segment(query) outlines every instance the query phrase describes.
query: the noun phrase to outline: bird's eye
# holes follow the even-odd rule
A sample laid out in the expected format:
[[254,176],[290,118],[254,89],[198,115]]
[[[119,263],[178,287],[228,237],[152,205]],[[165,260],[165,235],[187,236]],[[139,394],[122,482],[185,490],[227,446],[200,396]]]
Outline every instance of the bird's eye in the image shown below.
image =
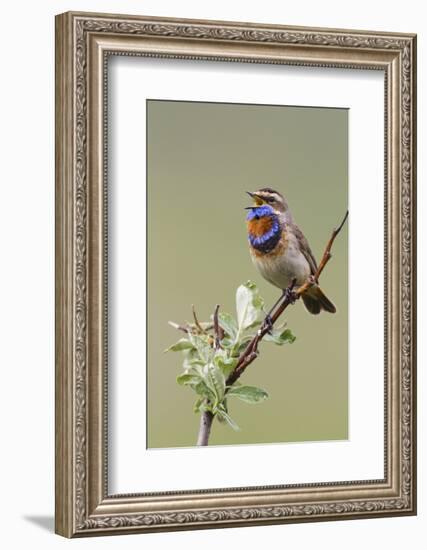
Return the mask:
[[276,200],[272,197],[267,197],[267,202],[272,203]]

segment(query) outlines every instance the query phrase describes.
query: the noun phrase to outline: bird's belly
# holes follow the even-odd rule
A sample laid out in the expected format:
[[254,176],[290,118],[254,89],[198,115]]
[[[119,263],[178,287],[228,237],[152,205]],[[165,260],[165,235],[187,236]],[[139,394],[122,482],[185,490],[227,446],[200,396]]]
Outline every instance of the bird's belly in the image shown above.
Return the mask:
[[252,255],[253,260],[255,265],[263,277],[271,283],[284,290],[291,282],[295,278],[298,286],[304,283],[310,275],[310,267],[305,257],[299,250],[292,246],[288,246],[281,254],[268,253],[261,256]]

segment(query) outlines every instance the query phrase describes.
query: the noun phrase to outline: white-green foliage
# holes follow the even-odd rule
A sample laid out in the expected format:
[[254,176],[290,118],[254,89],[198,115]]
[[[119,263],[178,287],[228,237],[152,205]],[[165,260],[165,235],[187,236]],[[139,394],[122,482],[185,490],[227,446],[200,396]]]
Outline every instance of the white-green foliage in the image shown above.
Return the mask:
[[[194,412],[209,411],[221,421],[225,422],[236,430],[240,429],[230,416],[228,410],[228,402],[230,398],[236,398],[250,404],[260,403],[268,398],[268,393],[263,389],[236,383],[227,387],[227,379],[236,367],[240,354],[244,351],[263,321],[265,316],[263,300],[256,285],[248,280],[245,284],[239,286],[236,293],[236,318],[225,312],[219,312],[218,321],[223,333],[218,349],[216,349],[213,322],[193,324],[189,323],[185,325],[185,336],[165,351],[179,351],[183,353],[183,373],[177,377],[178,384],[190,387],[198,396],[194,406]],[[293,342],[295,338],[290,330],[283,324],[265,335],[264,340],[280,345]]]

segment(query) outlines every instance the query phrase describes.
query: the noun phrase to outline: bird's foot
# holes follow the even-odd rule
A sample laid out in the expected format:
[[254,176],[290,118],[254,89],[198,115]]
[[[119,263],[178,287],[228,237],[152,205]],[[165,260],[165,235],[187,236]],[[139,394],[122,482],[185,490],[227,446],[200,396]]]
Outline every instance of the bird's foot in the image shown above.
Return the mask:
[[284,291],[284,296],[286,301],[290,303],[292,306],[296,301],[297,299],[297,295],[295,291],[288,288],[287,287]]
[[273,329],[273,323],[272,318],[270,314],[267,314],[263,322],[263,329],[261,330],[267,329],[267,333],[271,333]]
[[312,285],[317,285],[317,281],[314,275],[310,275],[308,279],[309,283]]

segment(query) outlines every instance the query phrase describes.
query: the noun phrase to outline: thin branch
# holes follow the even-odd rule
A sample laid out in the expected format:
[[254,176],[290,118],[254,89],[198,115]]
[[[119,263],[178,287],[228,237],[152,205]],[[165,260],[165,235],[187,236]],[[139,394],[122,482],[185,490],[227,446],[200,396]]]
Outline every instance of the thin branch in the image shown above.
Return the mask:
[[181,325],[172,321],[168,321],[168,324],[172,327],[176,329],[184,332],[188,334],[189,333],[191,332],[188,326]]
[[315,276],[316,283],[317,282],[324,268],[332,256],[330,252],[334,241],[337,236],[340,232],[344,225],[349,215],[348,209],[341,223],[337,228],[333,230],[331,237],[327,245],[325,250],[321,261],[319,264],[317,272]]
[[220,305],[218,303],[215,308],[213,319],[214,323],[214,329],[215,343],[214,341],[215,349],[217,350],[221,348],[221,344],[220,343],[224,335],[224,334],[219,324],[218,315]]
[[199,322],[198,317],[197,317],[194,304],[192,304],[192,312],[195,325],[200,332],[200,333],[205,334],[206,334],[206,330],[203,328]]
[[[170,326],[187,334],[197,334],[200,330],[196,325],[187,323],[188,324],[179,324],[172,321],[167,321]],[[201,328],[207,335],[209,331],[213,329],[213,323],[199,323]]]

